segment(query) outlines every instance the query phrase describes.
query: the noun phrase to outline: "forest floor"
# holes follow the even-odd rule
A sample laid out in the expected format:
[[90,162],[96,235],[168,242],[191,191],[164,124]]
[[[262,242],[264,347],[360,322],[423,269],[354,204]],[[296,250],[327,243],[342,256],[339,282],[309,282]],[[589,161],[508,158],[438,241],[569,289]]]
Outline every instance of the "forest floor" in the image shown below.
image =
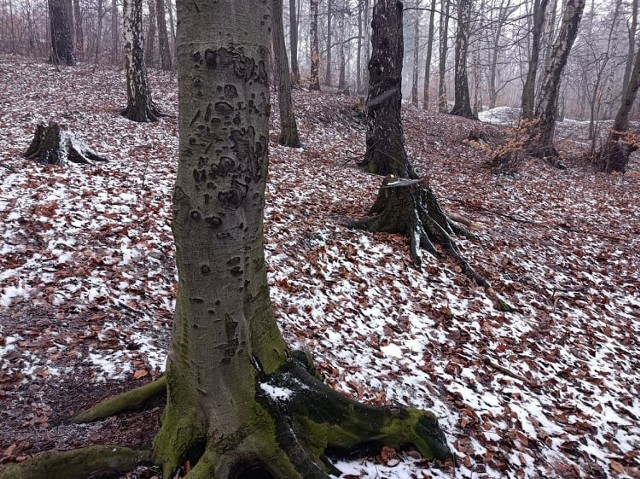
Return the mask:
[[[348,223],[367,214],[382,180],[355,167],[364,152],[364,125],[355,98],[335,93],[294,92],[303,149],[277,147],[274,118],[266,216],[267,259],[273,304],[285,337],[293,345],[311,350],[327,382],[343,393],[374,404],[397,402],[436,411],[457,458],[457,467],[423,462],[410,451],[337,461],[346,478],[640,478],[640,162],[634,158],[626,175],[603,175],[579,156],[588,144],[573,121],[571,130],[560,129],[558,147],[567,154],[565,170],[556,170],[538,160],[525,160],[516,174],[500,175],[485,166],[490,153],[465,140],[473,129],[491,141],[506,134],[504,128],[406,107],[403,112],[408,151],[419,174],[427,178],[445,209],[481,224],[480,240],[459,240],[463,253],[517,311],[499,312],[486,292],[460,273],[453,260],[425,255],[423,273],[412,268],[405,238],[350,229]],[[155,101],[172,116],[153,124],[133,124],[117,114],[126,103],[123,71],[86,65],[58,70],[42,62],[0,55],[0,454],[0,463],[20,460],[45,449],[111,443],[138,447],[149,443],[158,427],[162,404],[88,425],[71,424],[72,416],[103,398],[140,385],[161,374],[169,340],[175,292],[175,275],[170,225],[171,195],[177,160],[176,77],[153,70],[150,75]],[[65,124],[110,161],[96,166],[50,167],[22,159],[37,124],[51,120]],[[142,468],[128,478],[160,477],[155,468]]]

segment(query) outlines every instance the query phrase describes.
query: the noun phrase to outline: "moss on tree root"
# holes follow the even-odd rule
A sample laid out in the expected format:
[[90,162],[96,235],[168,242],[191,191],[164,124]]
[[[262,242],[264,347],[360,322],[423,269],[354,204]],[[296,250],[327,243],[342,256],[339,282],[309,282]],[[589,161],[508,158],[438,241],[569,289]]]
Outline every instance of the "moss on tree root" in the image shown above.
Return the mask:
[[107,399],[85,411],[78,414],[73,420],[77,423],[83,423],[90,422],[106,418],[124,411],[135,410],[141,408],[155,397],[166,392],[166,380],[165,376],[161,376],[160,378],[133,390],[125,392],[115,397]]
[[0,466],[0,479],[70,479],[105,478],[115,476],[132,469],[138,465],[150,462],[150,450],[137,450],[115,446],[93,446],[69,451],[48,451],[37,455],[25,462]]

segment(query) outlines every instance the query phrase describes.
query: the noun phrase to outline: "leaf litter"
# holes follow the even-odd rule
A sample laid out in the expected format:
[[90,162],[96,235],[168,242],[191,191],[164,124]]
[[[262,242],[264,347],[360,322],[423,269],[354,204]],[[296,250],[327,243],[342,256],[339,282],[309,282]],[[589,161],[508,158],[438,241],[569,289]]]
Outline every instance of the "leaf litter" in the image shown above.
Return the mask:
[[[459,272],[451,260],[426,256],[422,274],[412,267],[404,238],[352,230],[350,223],[364,215],[373,202],[382,178],[360,172],[355,165],[364,152],[364,125],[354,96],[296,91],[294,97],[304,148],[288,149],[275,145],[278,118],[273,118],[265,227],[271,296],[284,336],[291,345],[311,351],[326,382],[343,393],[373,404],[401,403],[435,411],[457,457],[456,465],[424,461],[412,451],[384,450],[365,458],[339,458],[336,463],[346,478],[538,478],[640,478],[640,273],[640,184],[636,157],[626,175],[596,174],[584,160],[567,159],[568,169],[560,172],[534,160],[525,162],[517,175],[496,175],[484,166],[488,155],[465,140],[473,128],[499,137],[500,127],[404,107],[406,146],[419,175],[426,176],[445,209],[481,224],[480,241],[459,240],[463,253],[516,310],[499,312],[488,294]],[[0,97],[0,319],[0,462],[20,460],[49,447],[71,448],[100,442],[144,446],[156,432],[162,404],[90,425],[71,425],[70,417],[99,400],[157,377],[162,371],[169,340],[176,284],[171,231],[171,195],[177,160],[177,123],[175,117],[149,124],[134,124],[117,115],[125,100],[124,75],[121,70],[83,65],[58,72],[48,64],[2,55],[0,65],[5,85]],[[49,167],[21,159],[37,123],[60,120],[110,162],[92,167]],[[151,70],[154,98],[168,114],[177,114],[176,78]],[[561,150],[573,151],[584,138],[562,137]]]

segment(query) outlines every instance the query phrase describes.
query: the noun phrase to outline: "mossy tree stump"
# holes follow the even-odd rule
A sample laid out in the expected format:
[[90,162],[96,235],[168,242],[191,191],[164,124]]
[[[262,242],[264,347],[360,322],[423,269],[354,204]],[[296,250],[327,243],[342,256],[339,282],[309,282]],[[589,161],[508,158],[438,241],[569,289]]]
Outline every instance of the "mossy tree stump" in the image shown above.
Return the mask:
[[421,248],[436,256],[440,256],[434,244],[441,245],[458,263],[465,274],[475,280],[477,284],[486,288],[490,287],[488,281],[474,270],[460,252],[452,235],[456,234],[475,239],[476,235],[444,213],[426,180],[398,178],[389,174],[384,180],[376,199],[366,218],[355,223],[357,227],[375,232],[399,233],[409,237],[411,258],[417,268],[421,269],[422,261]]
[[51,123],[47,126],[40,124],[37,125],[33,140],[28,148],[23,155],[25,158],[38,161],[45,164],[65,166],[69,162],[92,165],[96,162],[105,162],[107,160],[96,152],[69,130],[63,129],[58,123]]

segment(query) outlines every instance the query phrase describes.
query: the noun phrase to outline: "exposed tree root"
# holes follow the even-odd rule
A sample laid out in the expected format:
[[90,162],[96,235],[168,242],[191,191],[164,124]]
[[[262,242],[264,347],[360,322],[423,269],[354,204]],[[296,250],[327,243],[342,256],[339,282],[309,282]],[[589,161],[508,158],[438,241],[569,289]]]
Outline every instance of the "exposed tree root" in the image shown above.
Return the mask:
[[73,421],[77,423],[83,423],[90,422],[106,418],[124,411],[139,409],[157,396],[166,392],[166,376],[161,376],[160,378],[133,390],[125,392],[115,397],[107,399],[74,417]]
[[443,212],[434,194],[424,180],[413,180],[399,179],[393,176],[387,176],[369,213],[369,217],[357,222],[355,226],[375,232],[401,233],[408,236],[410,240],[410,254],[415,265],[419,270],[422,264],[421,247],[435,256],[439,256],[434,244],[439,244],[456,260],[464,273],[484,288],[490,288],[488,281],[474,270],[460,252],[452,235],[457,234],[476,239],[474,234]]
[[395,448],[413,446],[426,458],[445,460],[453,457],[434,414],[407,407],[395,406],[379,408],[359,403],[336,392],[310,373],[313,368],[303,356],[289,359],[277,372],[270,375],[264,374],[258,361],[254,358],[256,373],[256,400],[255,415],[237,435],[223,439],[216,437],[205,438],[203,432],[185,423],[179,428],[173,428],[174,440],[154,443],[154,457],[157,463],[176,452],[170,446],[189,444],[190,450],[184,450],[179,460],[172,459],[174,466],[164,468],[165,475],[175,473],[175,465],[184,464],[187,460],[196,466],[186,475],[187,479],[214,478],[236,478],[240,477],[326,479],[339,472],[326,458],[327,452],[336,453],[368,452],[373,447],[389,446]]
[[69,162],[92,165],[95,162],[104,162],[108,160],[98,154],[81,140],[76,137],[72,132],[65,130],[57,123],[52,123],[47,126],[43,124],[38,124],[32,141],[30,145],[23,155],[26,159],[36,160],[42,163],[64,166]]
[[137,450],[115,446],[102,445],[66,451],[60,451],[56,450],[43,452],[24,462],[0,466],[0,479],[79,479],[112,477],[134,468],[138,465],[150,462],[150,450]]
[[147,99],[141,104],[135,104],[127,106],[121,113],[122,116],[130,120],[138,122],[154,122],[159,121],[160,118],[167,116],[156,105],[151,99]]
[[631,154],[637,150],[638,146],[637,142],[629,141],[629,132],[624,132],[627,134],[612,133],[601,151],[597,152],[594,159],[595,166],[601,171],[606,173],[617,172],[625,172],[630,158]]

